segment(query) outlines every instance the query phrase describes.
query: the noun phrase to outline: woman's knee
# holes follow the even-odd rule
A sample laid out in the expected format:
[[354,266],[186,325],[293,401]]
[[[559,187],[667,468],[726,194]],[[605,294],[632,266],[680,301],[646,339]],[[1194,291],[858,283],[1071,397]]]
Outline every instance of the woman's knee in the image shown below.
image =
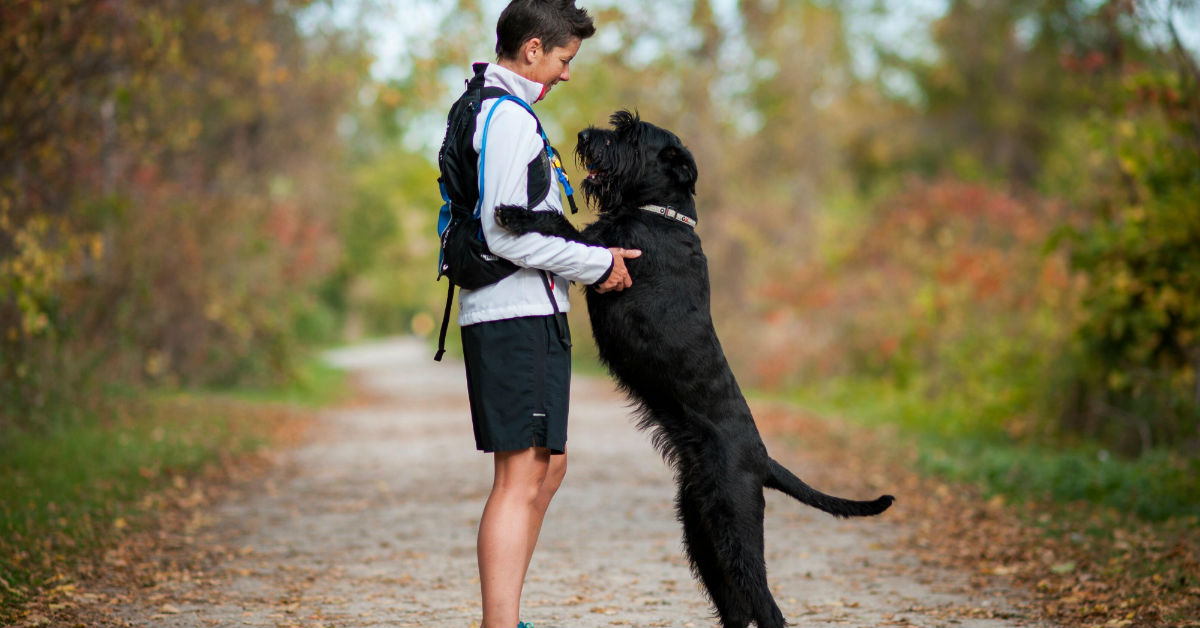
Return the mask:
[[547,500],[552,497],[561,485],[565,476],[567,467],[566,454],[551,456],[547,469],[546,474],[541,484],[539,492],[539,496]]
[[531,501],[538,498],[547,479],[551,474],[552,464],[547,452],[543,454],[532,448],[516,452],[504,452],[496,454],[496,466],[492,493],[509,498]]
[[567,456],[564,452],[563,454],[551,456],[547,472],[547,477],[544,483],[552,483],[556,487],[561,484],[565,476],[567,468]]

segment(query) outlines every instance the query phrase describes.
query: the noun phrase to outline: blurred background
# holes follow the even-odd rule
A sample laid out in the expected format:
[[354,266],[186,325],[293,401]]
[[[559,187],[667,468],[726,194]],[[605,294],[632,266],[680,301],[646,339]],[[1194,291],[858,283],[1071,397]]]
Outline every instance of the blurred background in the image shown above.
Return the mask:
[[[716,325],[742,384],[752,390],[929,434],[944,448],[982,462],[993,451],[1083,451],[1045,472],[1056,489],[1086,495],[1130,483],[1115,502],[1153,518],[1195,512],[1200,446],[1200,4],[1192,0],[658,0],[589,0],[599,30],[573,63],[571,79],[538,107],[551,139],[568,155],[578,130],[624,107],[676,132],[698,159],[699,230],[709,258]],[[472,61],[490,59],[501,1],[0,0],[0,439],[105,417],[108,400],[154,390],[268,386],[299,377],[298,365],[313,348],[393,334],[436,335],[446,286],[435,282],[436,155],[449,106],[461,91]],[[580,299],[572,315],[580,361],[592,358],[584,305]],[[1032,481],[1014,457],[982,470],[1015,485]],[[1110,459],[1142,463],[1105,476]],[[1175,492],[1147,495],[1148,486],[1167,485]]]

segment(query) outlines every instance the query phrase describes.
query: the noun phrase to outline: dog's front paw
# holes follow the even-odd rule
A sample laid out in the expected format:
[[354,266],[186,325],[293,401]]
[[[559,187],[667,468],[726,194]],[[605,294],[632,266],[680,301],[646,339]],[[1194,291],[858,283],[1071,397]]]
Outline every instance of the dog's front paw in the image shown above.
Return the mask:
[[501,226],[510,231],[522,233],[528,230],[522,227],[528,226],[532,212],[528,209],[524,207],[516,205],[503,205],[496,208],[495,213],[495,221]]

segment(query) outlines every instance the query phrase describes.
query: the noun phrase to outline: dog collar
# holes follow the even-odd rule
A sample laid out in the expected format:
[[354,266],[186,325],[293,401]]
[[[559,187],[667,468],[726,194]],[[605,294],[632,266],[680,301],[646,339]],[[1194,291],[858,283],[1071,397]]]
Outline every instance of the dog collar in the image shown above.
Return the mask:
[[696,220],[676,211],[672,208],[655,205],[647,205],[639,207],[639,209],[681,222],[691,227],[695,228],[697,224]]

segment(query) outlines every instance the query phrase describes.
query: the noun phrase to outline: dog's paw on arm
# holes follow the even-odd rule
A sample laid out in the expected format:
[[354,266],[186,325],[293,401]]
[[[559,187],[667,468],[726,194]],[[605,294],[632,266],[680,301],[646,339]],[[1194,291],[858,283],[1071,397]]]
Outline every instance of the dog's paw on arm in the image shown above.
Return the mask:
[[531,211],[523,206],[517,205],[501,205],[496,208],[495,213],[495,219],[498,224],[508,230],[518,233],[523,233],[527,231],[527,226],[529,222]]
[[552,211],[535,211],[519,205],[501,205],[496,208],[495,217],[496,223],[511,233],[519,236],[531,233],[539,233],[543,235],[558,237],[568,240],[588,244],[577,229],[569,222],[563,214]]

